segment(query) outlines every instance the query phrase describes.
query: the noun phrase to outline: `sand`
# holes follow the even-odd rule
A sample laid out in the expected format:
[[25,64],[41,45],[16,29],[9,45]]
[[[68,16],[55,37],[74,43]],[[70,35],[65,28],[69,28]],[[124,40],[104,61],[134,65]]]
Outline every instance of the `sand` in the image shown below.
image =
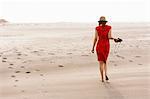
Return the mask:
[[35,23],[25,24],[22,23],[18,24],[9,24],[0,27],[0,94],[0,99],[150,99],[150,61],[149,63],[150,56],[150,23],[117,23],[111,24],[113,28],[113,34],[115,37],[119,37],[123,39],[124,42],[116,44],[111,40],[111,48],[108,60],[108,76],[110,80],[104,83],[100,81],[99,68],[97,59],[96,54],[92,54],[90,51],[92,47],[94,30],[96,24],[88,23],[49,23],[33,24]]

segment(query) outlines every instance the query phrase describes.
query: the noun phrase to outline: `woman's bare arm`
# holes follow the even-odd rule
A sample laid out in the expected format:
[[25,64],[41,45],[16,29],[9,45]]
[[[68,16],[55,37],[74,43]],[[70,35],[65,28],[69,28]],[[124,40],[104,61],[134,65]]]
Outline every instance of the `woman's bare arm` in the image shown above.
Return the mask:
[[114,40],[114,42],[118,43],[116,42],[122,42],[122,39],[118,38],[118,39],[112,37],[112,35],[111,28],[108,34],[108,38]]
[[111,28],[108,34],[108,38],[113,40],[116,39],[112,37],[112,35]]
[[95,31],[95,35],[93,43],[92,51],[90,52],[94,53],[95,44],[96,44],[98,38],[98,34],[96,28]]

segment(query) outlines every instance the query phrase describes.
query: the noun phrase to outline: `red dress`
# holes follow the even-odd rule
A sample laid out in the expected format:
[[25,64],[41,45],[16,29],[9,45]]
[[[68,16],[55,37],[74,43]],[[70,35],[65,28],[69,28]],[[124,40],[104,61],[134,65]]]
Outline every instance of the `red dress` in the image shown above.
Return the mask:
[[98,35],[99,38],[97,44],[96,49],[98,60],[98,61],[102,61],[106,62],[107,60],[107,59],[109,52],[110,46],[109,41],[108,34],[111,28],[111,26],[105,25],[104,27],[100,26],[97,26],[96,28]]

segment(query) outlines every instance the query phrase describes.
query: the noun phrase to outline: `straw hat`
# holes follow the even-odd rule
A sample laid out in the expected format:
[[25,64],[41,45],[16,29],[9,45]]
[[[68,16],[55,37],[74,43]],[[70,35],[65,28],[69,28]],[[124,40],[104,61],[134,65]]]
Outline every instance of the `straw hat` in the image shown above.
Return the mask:
[[106,18],[104,17],[106,16],[101,16],[98,22],[107,22]]

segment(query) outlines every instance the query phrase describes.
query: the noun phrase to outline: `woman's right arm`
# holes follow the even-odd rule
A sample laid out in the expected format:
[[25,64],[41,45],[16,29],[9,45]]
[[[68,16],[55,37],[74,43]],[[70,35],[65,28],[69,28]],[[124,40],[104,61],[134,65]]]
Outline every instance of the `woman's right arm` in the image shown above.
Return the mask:
[[98,34],[96,28],[95,30],[95,35],[93,43],[92,51],[90,52],[94,53],[94,49],[98,38]]

